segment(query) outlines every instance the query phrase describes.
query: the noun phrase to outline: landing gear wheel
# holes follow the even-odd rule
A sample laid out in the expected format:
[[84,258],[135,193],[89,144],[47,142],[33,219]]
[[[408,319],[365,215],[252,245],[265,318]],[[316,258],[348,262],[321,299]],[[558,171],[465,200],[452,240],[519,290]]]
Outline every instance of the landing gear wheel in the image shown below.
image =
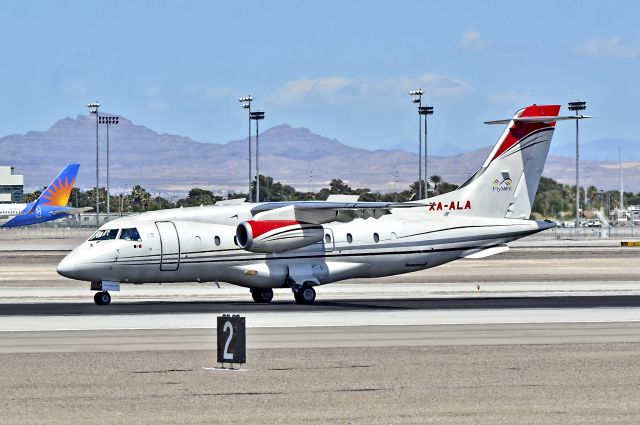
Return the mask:
[[295,300],[298,304],[311,304],[315,301],[316,293],[312,286],[304,286],[297,291],[299,292],[294,292],[294,296]]
[[106,305],[110,304],[111,300],[111,296],[110,295],[107,291],[102,291],[104,292],[96,292],[94,296],[94,300],[95,304],[100,305]]
[[257,303],[268,303],[272,301],[273,297],[273,290],[270,288],[251,288],[251,292],[253,300]]

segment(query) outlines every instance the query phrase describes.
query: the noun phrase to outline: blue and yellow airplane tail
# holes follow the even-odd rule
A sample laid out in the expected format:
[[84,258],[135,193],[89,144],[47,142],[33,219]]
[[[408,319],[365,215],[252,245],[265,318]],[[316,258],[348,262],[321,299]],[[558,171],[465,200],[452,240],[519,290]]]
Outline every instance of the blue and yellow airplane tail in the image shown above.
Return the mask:
[[44,192],[39,197],[34,204],[33,209],[37,206],[66,206],[69,200],[79,168],[80,164],[68,164],[62,171],[50,184]]

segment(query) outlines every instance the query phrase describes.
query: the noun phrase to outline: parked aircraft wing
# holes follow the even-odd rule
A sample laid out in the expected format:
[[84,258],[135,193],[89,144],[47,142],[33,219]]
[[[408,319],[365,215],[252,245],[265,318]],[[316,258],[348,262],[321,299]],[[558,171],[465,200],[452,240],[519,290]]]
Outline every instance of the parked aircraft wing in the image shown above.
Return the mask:
[[279,202],[267,203],[256,206],[251,211],[256,221],[267,220],[294,220],[305,223],[320,224],[334,222],[349,222],[358,218],[366,219],[371,218],[377,219],[385,215],[390,214],[392,209],[399,208],[424,207],[420,204],[377,202],[338,202],[316,201],[308,201],[306,202]]
[[84,207],[80,208],[66,208],[58,210],[51,211],[50,214],[57,215],[62,214],[66,214],[70,215],[75,214],[80,214],[89,211],[93,209],[92,207]]

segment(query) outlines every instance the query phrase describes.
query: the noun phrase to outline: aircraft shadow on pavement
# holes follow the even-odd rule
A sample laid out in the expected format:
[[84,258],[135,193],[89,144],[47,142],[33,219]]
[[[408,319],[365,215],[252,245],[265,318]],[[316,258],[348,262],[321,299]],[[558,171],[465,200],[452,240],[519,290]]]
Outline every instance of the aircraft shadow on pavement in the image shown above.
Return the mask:
[[212,313],[293,312],[379,310],[431,310],[480,309],[587,308],[640,307],[640,295],[616,295],[614,296],[565,296],[543,297],[490,297],[442,298],[378,299],[320,300],[311,305],[301,305],[291,301],[277,301],[267,304],[257,304],[250,301],[216,301],[176,302],[172,301],[118,302],[117,297],[109,306],[98,306],[91,303],[56,303],[0,304],[0,316],[41,315],[107,315],[132,314]]

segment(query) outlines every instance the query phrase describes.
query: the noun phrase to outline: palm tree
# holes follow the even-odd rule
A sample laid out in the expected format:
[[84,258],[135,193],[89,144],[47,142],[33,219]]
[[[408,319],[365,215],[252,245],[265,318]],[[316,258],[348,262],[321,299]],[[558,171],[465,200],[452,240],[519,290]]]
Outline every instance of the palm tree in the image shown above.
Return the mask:
[[134,207],[146,209],[151,201],[151,195],[143,187],[139,185],[135,185],[132,189],[131,195],[132,199],[132,203]]
[[429,179],[432,183],[433,181],[433,187],[432,191],[435,193],[439,185],[442,181],[442,180],[441,176],[437,175],[432,175]]

